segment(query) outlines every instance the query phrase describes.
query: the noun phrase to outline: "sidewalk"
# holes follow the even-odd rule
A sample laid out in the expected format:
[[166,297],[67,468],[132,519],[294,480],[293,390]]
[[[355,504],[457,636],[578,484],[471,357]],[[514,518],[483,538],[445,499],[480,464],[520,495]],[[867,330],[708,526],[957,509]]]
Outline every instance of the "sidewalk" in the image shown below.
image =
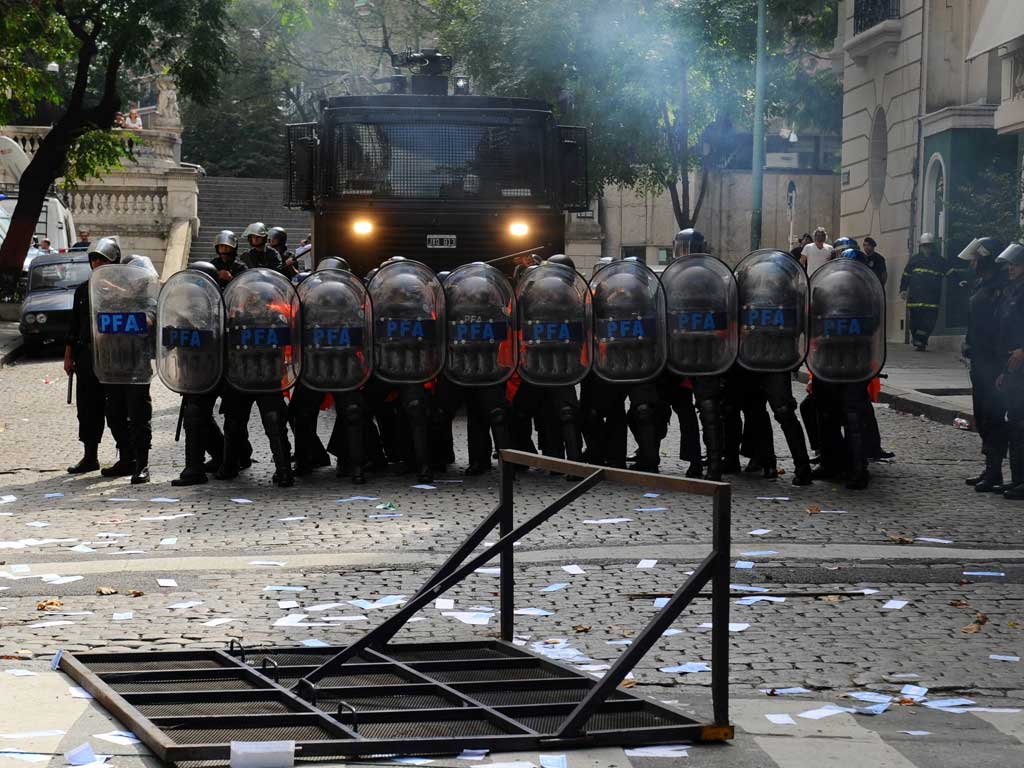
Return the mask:
[[12,357],[21,346],[22,342],[22,338],[18,328],[18,322],[12,322],[0,321],[0,365],[4,365],[9,362],[8,358]]

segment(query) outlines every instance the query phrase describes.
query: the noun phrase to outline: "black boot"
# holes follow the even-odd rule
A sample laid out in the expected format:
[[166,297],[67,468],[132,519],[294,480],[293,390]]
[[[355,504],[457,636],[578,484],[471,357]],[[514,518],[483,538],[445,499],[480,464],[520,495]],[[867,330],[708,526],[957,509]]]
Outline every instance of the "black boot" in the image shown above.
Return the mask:
[[84,454],[82,459],[76,464],[68,467],[67,472],[70,474],[82,474],[99,470],[98,455],[98,444],[94,443],[86,443],[84,446]]
[[1003,481],[1001,461],[997,464],[991,457],[987,457],[987,468],[980,481],[974,485],[974,491],[981,493],[993,492],[997,488],[1002,488]]
[[965,484],[969,486],[976,486],[983,481],[986,477],[988,473],[988,468],[986,465],[986,468],[976,476],[965,479]]
[[703,478],[703,466],[701,461],[695,461],[690,463],[685,474],[686,478]]
[[180,487],[207,483],[207,478],[204,461],[206,440],[203,429],[196,424],[190,429],[187,423],[186,428],[185,455],[185,467],[179,477],[171,481],[172,486]]
[[102,476],[111,478],[129,476],[134,475],[136,470],[136,462],[121,455],[114,464],[101,470]]
[[870,480],[870,476],[866,465],[859,467],[853,471],[845,486],[848,490],[862,490],[867,488]]
[[1004,498],[1011,500],[1024,500],[1024,447],[1019,439],[1011,439],[1009,450],[1009,461],[1011,473],[1011,482],[1003,494]]
[[131,484],[144,484],[150,482],[150,477],[148,465],[148,459],[149,449],[142,449],[137,454],[135,465],[135,471],[132,475],[131,480]]

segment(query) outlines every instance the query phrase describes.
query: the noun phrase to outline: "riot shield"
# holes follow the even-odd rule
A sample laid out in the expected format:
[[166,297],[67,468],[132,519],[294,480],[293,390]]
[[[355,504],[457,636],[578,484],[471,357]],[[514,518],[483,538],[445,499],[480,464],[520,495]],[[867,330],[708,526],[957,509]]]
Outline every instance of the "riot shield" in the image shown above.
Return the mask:
[[601,268],[590,281],[594,323],[594,348],[593,369],[596,374],[607,381],[621,383],[639,383],[651,380],[661,372],[666,362],[665,294],[657,275],[641,262],[630,260],[617,260]]
[[224,312],[220,289],[214,280],[201,272],[186,269],[171,276],[160,291],[157,310],[157,325],[159,336],[157,344],[157,371],[160,379],[171,390],[180,394],[205,394],[218,387],[223,373],[224,341]]
[[716,258],[705,254],[697,254],[677,259],[667,266],[661,277],[665,292],[667,305],[668,367],[673,373],[684,376],[718,375],[726,371],[735,363],[738,347],[737,298],[736,281],[729,267]]
[[447,324],[447,349],[445,373],[452,382],[467,386],[481,386],[500,383],[508,379],[515,370],[517,353],[514,335],[515,298],[513,289],[507,278],[493,266],[477,261],[457,268],[444,281]]
[[312,274],[299,285],[298,293],[302,308],[302,338],[303,360],[301,380],[309,388],[320,391],[349,391],[364,385],[372,371],[371,355],[373,332],[373,318],[370,300],[363,283],[350,272],[334,269],[325,269]]
[[735,270],[738,291],[740,317],[738,362],[746,369],[757,372],[779,372],[792,371],[803,362],[807,351],[807,309],[808,281],[804,268],[789,254],[781,251],[765,249],[753,252],[744,258]]
[[869,380],[879,373],[885,361],[885,295],[880,282],[868,266],[851,259],[838,259],[826,263],[815,271],[810,280],[810,341],[807,364],[814,377],[823,381],[837,383],[855,383]]
[[228,383],[240,391],[252,394],[278,393],[290,388],[295,382],[301,369],[300,308],[298,297],[288,278],[273,270],[264,268],[249,268],[230,281],[224,292],[224,302],[226,314],[226,356],[225,377]]
[[94,367],[97,378],[104,384],[147,384],[153,376],[153,366],[157,296],[159,289],[158,275],[147,260],[138,260],[128,264],[108,264],[93,270],[89,280],[89,290],[92,319]]
[[445,306],[444,291],[434,272],[422,263],[410,260],[400,260],[384,264],[370,282],[368,288],[374,309],[374,371],[379,378],[386,382],[411,384],[428,382],[442,371],[445,353]]
[[519,323],[519,373],[523,380],[539,386],[572,385],[582,380],[591,369],[592,317],[591,293],[587,284],[575,270],[563,265],[545,263],[526,272],[516,287]]

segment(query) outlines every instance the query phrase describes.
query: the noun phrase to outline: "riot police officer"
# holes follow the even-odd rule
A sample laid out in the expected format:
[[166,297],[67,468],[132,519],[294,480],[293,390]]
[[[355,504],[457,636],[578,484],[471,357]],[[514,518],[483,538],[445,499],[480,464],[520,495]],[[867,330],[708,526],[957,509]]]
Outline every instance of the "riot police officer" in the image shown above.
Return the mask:
[[148,460],[152,437],[152,404],[149,387],[153,372],[152,361],[154,354],[156,295],[159,289],[158,275],[149,259],[138,255],[123,257],[118,248],[107,250],[113,261],[93,271],[89,281],[90,305],[92,310],[94,370],[98,379],[104,383],[107,419],[118,445],[119,459],[114,465],[101,471],[108,477],[131,476],[132,485],[150,482]]
[[214,243],[215,256],[210,263],[214,266],[218,283],[222,289],[236,276],[247,268],[246,264],[240,261],[237,256],[237,237],[232,230],[221,230],[215,238]]
[[260,267],[274,270],[291,277],[285,270],[282,263],[280,254],[272,247],[268,246],[269,231],[263,222],[254,222],[247,227],[243,235],[251,248],[241,258],[244,265],[250,268]]
[[973,408],[977,429],[982,441],[982,452],[985,459],[985,468],[978,476],[965,480],[979,492],[1001,491],[1003,482],[1002,467],[1007,451],[1007,435],[1004,415],[1006,410],[1003,393],[995,387],[995,383],[1003,369],[1005,358],[999,347],[999,308],[1007,282],[1006,269],[995,261],[1004,248],[993,236],[974,239],[959,255],[958,259],[971,262],[976,277],[970,298],[967,335],[965,341],[964,356],[969,360]]
[[207,483],[206,453],[211,455],[210,468],[219,468],[223,459],[223,435],[214,418],[214,408],[222,386],[223,362],[223,308],[219,283],[219,271],[212,263],[200,261],[192,264],[187,269],[172,276],[161,290],[158,308],[158,374],[168,388],[182,395],[182,419],[185,435],[185,466],[178,478],[172,480],[172,486],[187,486]]
[[795,465],[793,485],[807,485],[812,482],[811,469],[804,433],[796,414],[797,405],[792,393],[792,372],[802,363],[807,351],[806,319],[808,286],[806,273],[784,252],[766,249],[750,253],[736,268],[741,322],[738,363],[752,374],[751,385],[764,394],[783,432]]
[[[720,481],[724,470],[727,373],[735,361],[738,341],[736,281],[726,264],[693,248],[695,242],[703,244],[703,236],[693,230],[683,230],[677,234],[673,260],[661,276],[666,295],[668,324],[668,351],[667,370],[662,374],[663,390],[671,392],[675,399],[673,406],[680,415],[681,450],[690,453],[680,457],[692,461],[687,476],[700,477],[702,472],[699,436],[695,419],[690,423],[683,416],[692,417],[694,398],[700,414],[708,456],[707,479]],[[689,379],[692,389],[686,390],[683,386],[683,379]]]
[[1011,479],[1009,486],[1004,486],[1004,497],[1013,500],[1024,500],[1024,245],[1013,241],[997,258],[997,263],[1007,265],[1008,280],[998,312],[999,328],[998,347],[1005,366],[996,381],[997,388],[1004,393]]
[[290,277],[294,276],[300,272],[300,268],[295,253],[288,249],[287,242],[287,232],[283,227],[276,226],[270,228],[268,232],[269,240],[269,247],[277,251],[281,259],[281,270],[283,274]]
[[[92,336],[92,314],[90,308],[88,281],[75,288],[68,332],[65,346],[64,369],[67,376],[76,375],[76,412],[79,425],[78,434],[84,448],[83,458],[66,470],[71,474],[79,474],[99,470],[98,447],[102,439],[106,401],[104,386],[97,378],[93,367]],[[90,267],[94,270],[102,265],[114,263],[120,260],[120,250],[115,240],[103,237],[88,252]]]
[[810,321],[811,342],[807,363],[813,377],[812,385],[820,431],[821,465],[812,475],[817,478],[846,477],[848,489],[858,490],[866,488],[869,482],[868,461],[876,452],[873,408],[868,394],[867,383],[879,373],[884,362],[884,290],[874,274],[866,265],[866,257],[860,250],[847,248],[838,258],[819,267],[811,278]]

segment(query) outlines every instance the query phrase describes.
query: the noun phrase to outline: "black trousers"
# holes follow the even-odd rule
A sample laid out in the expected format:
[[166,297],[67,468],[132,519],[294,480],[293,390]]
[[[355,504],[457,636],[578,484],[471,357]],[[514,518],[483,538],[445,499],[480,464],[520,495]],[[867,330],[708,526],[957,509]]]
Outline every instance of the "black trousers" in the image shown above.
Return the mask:
[[492,445],[500,449],[512,447],[512,440],[509,425],[509,408],[505,392],[506,388],[504,383],[475,387],[470,387],[456,384],[444,378],[439,378],[435,394],[435,411],[442,423],[450,429],[450,425],[459,408],[465,406],[467,417],[467,449],[470,464],[487,465],[491,461]]
[[148,382],[147,384],[111,384],[105,386],[108,423],[118,447],[119,457],[127,459],[136,459],[150,450],[152,439],[152,404]]
[[339,468],[347,463],[352,475],[361,475],[367,455],[371,455],[375,445],[379,440],[375,429],[368,418],[369,410],[362,390],[358,390],[332,393],[336,415],[335,425],[326,450],[337,457]]
[[78,422],[78,439],[84,444],[99,444],[102,439],[106,407],[106,395],[104,386],[95,376],[91,349],[87,347],[75,347],[72,353],[75,369],[76,382],[75,383],[76,411]]
[[874,451],[870,422],[873,417],[873,411],[866,383],[829,383],[815,380],[813,387],[819,415],[822,468],[833,473],[866,469],[868,459],[873,457]]
[[939,311],[937,307],[910,307],[909,312],[909,321],[913,345],[919,346],[927,346],[930,336],[934,330],[937,320]]
[[299,383],[293,388],[287,408],[288,419],[295,437],[295,460],[297,466],[311,467],[322,460],[327,453],[317,431],[317,422],[324,393]]
[[542,387],[522,381],[513,401],[514,432],[517,437],[517,447],[529,439],[532,434],[532,424],[535,418],[538,423],[538,441],[541,452],[545,455],[577,461],[581,460],[580,435],[580,406],[575,387],[567,385],[562,386]]
[[982,452],[994,468],[1000,468],[1007,453],[1007,429],[1005,420],[1006,400],[1004,393],[997,389],[995,384],[1004,367],[1004,361],[990,355],[972,354],[970,368],[973,409],[977,429],[982,441]]
[[205,457],[207,452],[218,466],[223,459],[224,437],[214,417],[214,411],[219,391],[199,395],[193,394],[184,395],[182,404],[183,410],[183,426],[186,442],[186,472],[191,473],[204,472]]
[[244,393],[230,386],[225,386],[222,396],[222,409],[225,415],[224,430],[224,464],[229,465],[236,465],[244,449],[248,444],[248,434],[247,427],[252,408],[254,404],[258,407],[265,432],[268,438],[276,466],[288,465],[287,408],[282,394],[257,394]]
[[694,391],[691,387],[683,386],[683,377],[665,371],[658,379],[658,391],[661,398],[677,416],[680,429],[680,449],[679,458],[691,463],[701,461],[702,455]]
[[[810,466],[805,435],[797,416],[797,404],[792,392],[792,378],[789,372],[754,374],[754,393],[759,389],[764,395],[785,438],[795,465],[798,470]],[[767,431],[767,444],[772,444],[770,422]],[[772,445],[771,450],[774,458],[774,449]],[[866,396],[866,388],[861,388]],[[767,450],[767,446],[763,446],[761,450]]]

